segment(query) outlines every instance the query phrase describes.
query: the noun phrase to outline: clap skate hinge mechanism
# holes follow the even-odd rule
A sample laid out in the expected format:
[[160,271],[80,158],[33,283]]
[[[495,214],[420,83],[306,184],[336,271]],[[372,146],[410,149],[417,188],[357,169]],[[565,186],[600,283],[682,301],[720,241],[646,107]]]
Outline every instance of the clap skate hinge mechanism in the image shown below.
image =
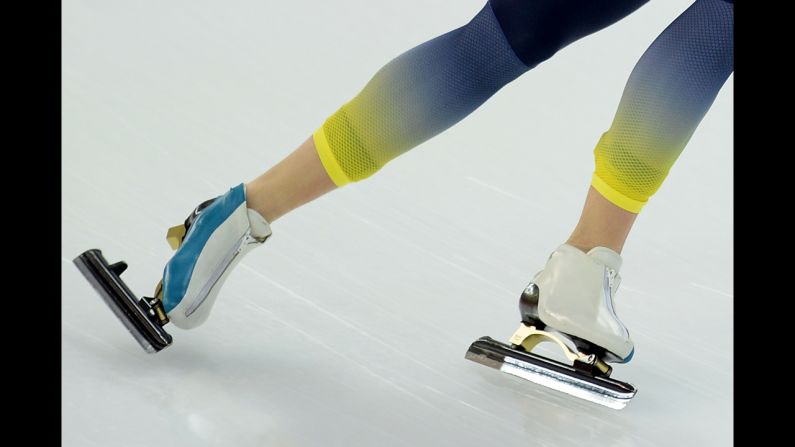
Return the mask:
[[[151,316],[157,318],[157,322],[161,327],[169,322],[169,320],[162,305],[162,280],[158,285],[155,295],[157,298],[143,296],[139,301],[140,306]],[[120,261],[108,266],[108,269],[120,278],[121,274],[129,267],[124,261]]]
[[539,343],[546,342],[551,342],[556,344],[562,351],[564,356],[573,364],[574,368],[586,373],[596,376],[599,375],[608,377],[613,369],[595,354],[588,354],[571,349],[563,340],[563,336],[552,332],[537,329],[522,322],[517,330],[509,340],[514,348],[524,349],[527,352],[531,352]]
[[546,341],[554,343],[563,351],[563,355],[570,361],[575,368],[586,373],[608,377],[614,369],[595,354],[588,354],[571,349],[564,341],[564,335],[536,329],[535,326],[528,326],[523,322],[511,337],[510,341],[514,348],[520,348],[530,353],[538,344]]
[[161,326],[163,326],[169,322],[169,320],[165,312],[162,302],[160,298],[142,297],[140,300],[141,305],[144,307],[149,315],[156,318],[156,322]]
[[[539,287],[532,282],[523,290],[519,300],[519,307],[522,318],[522,324],[510,340],[514,347],[520,347],[528,352],[532,351],[538,344],[544,341],[554,342],[559,346],[568,360],[573,362],[573,366],[579,370],[594,375],[610,376],[612,369],[605,361],[615,361],[615,356],[601,348],[587,341],[577,337],[557,332],[545,331],[546,326],[541,320],[538,314],[538,306],[540,295]],[[571,343],[567,345],[566,341]]]
[[83,275],[143,348],[148,352],[152,353],[157,352],[169,346],[172,342],[172,337],[162,327],[169,322],[160,299],[147,297],[139,298],[132,293],[120,276],[127,268],[127,264],[122,261],[109,265],[99,249],[90,249],[76,257],[73,261]]

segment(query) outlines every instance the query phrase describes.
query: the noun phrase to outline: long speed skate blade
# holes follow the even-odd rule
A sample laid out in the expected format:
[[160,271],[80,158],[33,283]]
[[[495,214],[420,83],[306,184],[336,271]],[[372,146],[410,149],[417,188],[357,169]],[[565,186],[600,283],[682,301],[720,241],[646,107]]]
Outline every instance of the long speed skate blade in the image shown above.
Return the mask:
[[594,377],[578,371],[572,366],[534,354],[517,350],[508,345],[486,336],[473,342],[466,353],[465,358],[501,371],[565,393],[583,399],[615,409],[623,409],[638,391],[633,385],[606,377]]
[[99,249],[92,249],[86,251],[74,259],[73,262],[114,313],[121,321],[146,352],[153,353],[158,352],[171,344],[172,338],[156,321],[151,306],[135,296],[121,279],[119,275],[126,269],[126,263],[120,262],[109,266]]

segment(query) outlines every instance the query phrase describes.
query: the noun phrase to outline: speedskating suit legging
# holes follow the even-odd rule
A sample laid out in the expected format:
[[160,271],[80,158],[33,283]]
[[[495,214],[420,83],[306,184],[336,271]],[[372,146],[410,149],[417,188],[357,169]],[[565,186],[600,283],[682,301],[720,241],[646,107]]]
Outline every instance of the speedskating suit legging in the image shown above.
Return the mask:
[[[391,160],[445,130],[464,118],[504,86],[547,59],[571,42],[608,26],[639,8],[648,0],[490,0],[468,24],[408,50],[382,67],[356,96],[330,116],[313,135],[319,157],[330,178],[338,186],[369,177]],[[660,186],[733,69],[733,0],[697,0],[662,32],[642,56],[631,73],[612,124],[596,145],[592,186],[614,204],[636,214]]]

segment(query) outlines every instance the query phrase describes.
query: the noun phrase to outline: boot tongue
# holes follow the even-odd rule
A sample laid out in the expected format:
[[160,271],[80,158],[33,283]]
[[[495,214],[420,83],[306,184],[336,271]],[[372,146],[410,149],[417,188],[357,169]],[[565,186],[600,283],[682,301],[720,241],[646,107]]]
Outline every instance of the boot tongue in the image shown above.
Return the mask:
[[608,267],[618,272],[622,264],[622,259],[620,255],[614,251],[608,248],[604,247],[595,247],[588,252],[587,255],[599,261]]

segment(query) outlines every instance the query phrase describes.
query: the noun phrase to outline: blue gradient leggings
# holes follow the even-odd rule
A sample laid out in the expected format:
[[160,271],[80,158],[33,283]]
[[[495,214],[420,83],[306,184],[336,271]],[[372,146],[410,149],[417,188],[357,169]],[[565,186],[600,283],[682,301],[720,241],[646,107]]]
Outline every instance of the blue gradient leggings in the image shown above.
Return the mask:
[[[468,115],[504,86],[574,41],[616,22],[644,4],[648,0],[490,0],[469,23],[405,52],[380,69],[359,94],[329,117],[313,136],[320,159],[332,180],[339,186],[369,177],[391,160],[450,127]],[[655,86],[652,101],[643,104],[649,110],[631,112],[653,123],[655,114],[667,114],[667,96],[683,88],[681,84],[697,84],[694,88],[707,93],[693,96],[694,110],[703,110],[700,116],[691,116],[687,125],[667,126],[665,130],[687,135],[676,140],[687,141],[733,67],[732,54],[733,5],[722,0],[699,0],[666,30],[647,52],[651,52],[666,34],[666,51],[677,52],[679,63],[668,66],[660,61],[666,57],[643,57],[638,65],[653,64],[646,72],[669,72],[660,78],[666,80]],[[650,172],[667,174],[668,168],[648,165],[671,157],[626,156],[626,151],[633,152],[632,144],[612,144],[603,136],[597,151],[597,174],[601,173],[600,163],[609,162],[613,173],[640,169],[647,178]],[[628,195],[620,183],[634,175],[630,173],[623,175],[594,175],[594,186],[613,203],[635,212],[639,210],[637,203],[645,203],[640,194]],[[726,54],[714,56],[714,47],[728,48],[729,72],[716,76],[700,76],[701,58],[725,62]],[[617,135],[636,131],[615,121],[607,135]],[[699,44],[707,51],[690,51],[692,36],[704,37]],[[684,67],[691,67],[686,78],[676,82],[676,73]],[[643,142],[660,133],[645,129]],[[717,34],[713,31],[716,22],[725,24]],[[669,146],[663,145],[661,151],[676,152]],[[632,78],[639,71],[637,66],[628,85],[635,85]],[[641,152],[648,154],[656,151],[646,148]],[[621,142],[635,141],[621,136]],[[619,194],[631,200],[618,200]]]

